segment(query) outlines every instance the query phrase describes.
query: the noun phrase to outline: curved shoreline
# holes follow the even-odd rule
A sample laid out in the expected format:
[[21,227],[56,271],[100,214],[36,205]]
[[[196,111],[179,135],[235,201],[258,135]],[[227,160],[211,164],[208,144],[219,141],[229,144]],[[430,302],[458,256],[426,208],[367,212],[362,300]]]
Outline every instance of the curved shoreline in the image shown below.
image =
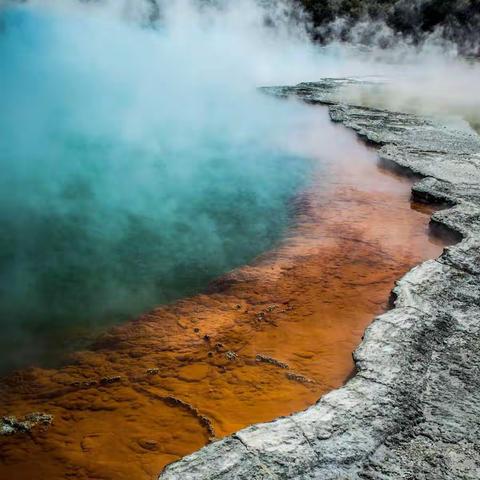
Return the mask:
[[267,424],[254,425],[210,446],[168,467],[159,478],[166,479],[281,479],[396,478],[477,479],[480,467],[480,342],[480,137],[464,122],[446,123],[430,118],[341,104],[339,93],[345,83],[361,83],[347,79],[327,79],[320,82],[270,89],[271,93],[284,97],[294,95],[310,103],[328,104],[332,121],[342,123],[370,142],[380,145],[380,157],[425,178],[412,187],[413,196],[421,200],[445,202],[452,207],[435,213],[431,220],[461,235],[462,242],[445,250],[439,259],[428,261],[414,268],[398,282],[393,291],[393,309],[377,318],[367,330],[363,341],[354,353],[357,373],[345,386],[326,395],[314,407]]
[[[2,410],[19,417],[40,409],[55,416],[50,429],[34,428],[28,434],[0,438],[3,452],[0,465],[0,478],[64,477],[151,478],[166,464],[200,447],[215,437],[223,437],[251,423],[265,421],[306,408],[328,391],[341,386],[350,377],[354,365],[351,356],[371,318],[385,310],[393,281],[422,259],[436,256],[442,248],[427,239],[428,215],[411,208],[409,201],[411,182],[378,170],[375,152],[359,144],[354,135],[332,126],[337,142],[346,141],[345,148],[340,150],[297,202],[297,223],[278,250],[263,256],[257,263],[238,269],[214,283],[209,294],[200,295],[155,310],[130,323],[111,330],[98,341],[95,351],[78,354],[72,364],[57,370],[36,369],[20,372],[4,381]],[[411,242],[416,248],[405,248],[405,242]],[[330,186],[322,178],[329,176]]]

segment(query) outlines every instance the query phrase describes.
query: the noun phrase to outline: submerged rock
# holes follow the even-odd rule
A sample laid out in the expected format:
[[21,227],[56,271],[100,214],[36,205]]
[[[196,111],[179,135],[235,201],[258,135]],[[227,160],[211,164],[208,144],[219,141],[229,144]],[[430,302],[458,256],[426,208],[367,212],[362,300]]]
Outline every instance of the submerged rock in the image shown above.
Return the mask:
[[234,361],[238,359],[238,355],[235,352],[231,351],[227,351],[225,354],[226,358],[231,361]]
[[432,222],[458,232],[463,241],[446,249],[439,259],[425,262],[411,271],[397,283],[393,293],[395,308],[377,318],[367,330],[363,341],[354,354],[358,373],[345,386],[326,395],[315,405],[304,411],[266,424],[254,425],[207,447],[167,467],[160,479],[323,479],[478,479],[480,469],[480,137],[462,120],[444,120],[344,104],[339,101],[339,90],[345,83],[358,81],[325,79],[320,82],[268,89],[271,94],[283,96],[295,95],[311,103],[328,103],[332,120],[343,123],[367,140],[380,146],[379,157],[384,165],[403,169],[424,178],[412,188],[416,199],[448,203],[451,207],[433,214]]
[[36,425],[41,425],[45,427],[49,427],[53,421],[53,416],[42,412],[34,412],[24,416],[23,418],[18,418],[14,416],[7,416],[0,418],[0,435],[11,435],[19,433],[29,433]]
[[313,383],[315,382],[311,379],[303,375],[292,372],[288,372],[286,375],[289,380],[295,381],[301,383]]
[[103,385],[108,385],[116,383],[121,382],[122,378],[121,376],[108,376],[100,379],[100,385],[105,386]]
[[257,354],[255,360],[260,363],[265,363],[270,364],[283,369],[287,369],[289,368],[288,364],[287,364],[269,356],[260,354]]

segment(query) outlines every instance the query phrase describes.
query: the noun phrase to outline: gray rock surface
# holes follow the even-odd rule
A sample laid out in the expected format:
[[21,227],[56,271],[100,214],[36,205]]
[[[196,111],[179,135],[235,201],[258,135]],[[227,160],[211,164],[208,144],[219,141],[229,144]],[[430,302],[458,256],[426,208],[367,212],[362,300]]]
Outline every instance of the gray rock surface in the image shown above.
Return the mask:
[[33,412],[20,419],[14,416],[8,416],[0,418],[0,435],[11,435],[19,433],[27,433],[39,425],[47,428],[53,423],[53,416],[42,412]]
[[434,224],[445,226],[461,235],[463,241],[446,249],[441,257],[416,267],[397,283],[393,293],[395,308],[377,318],[366,331],[363,341],[354,354],[358,372],[345,386],[322,397],[317,404],[304,411],[266,424],[254,425],[213,444],[167,467],[159,477],[164,480],[239,479],[480,479],[480,137],[463,121],[456,119],[443,120],[342,104],[339,99],[339,88],[346,83],[359,81],[326,79],[320,82],[267,89],[269,93],[281,96],[295,95],[311,103],[328,104],[332,120],[342,123],[369,141],[380,146],[379,154],[381,161],[424,177],[413,187],[413,195],[420,199],[447,203],[450,208],[436,212],[431,219]]

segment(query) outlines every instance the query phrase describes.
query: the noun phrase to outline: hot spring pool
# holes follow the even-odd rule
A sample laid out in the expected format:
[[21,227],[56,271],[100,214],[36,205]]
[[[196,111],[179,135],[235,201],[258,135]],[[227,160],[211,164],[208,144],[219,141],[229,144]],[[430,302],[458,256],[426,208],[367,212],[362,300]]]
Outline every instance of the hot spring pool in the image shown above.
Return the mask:
[[99,18],[22,6],[0,10],[2,29],[0,35],[0,159],[1,165],[0,194],[0,371],[32,364],[50,365],[89,334],[163,303],[203,290],[210,280],[274,246],[290,222],[290,199],[305,185],[312,165],[308,155],[291,140],[293,131],[303,129],[310,120],[306,107],[267,99],[225,67],[206,62],[209,37],[199,47],[194,34],[187,41],[168,30],[151,31]]

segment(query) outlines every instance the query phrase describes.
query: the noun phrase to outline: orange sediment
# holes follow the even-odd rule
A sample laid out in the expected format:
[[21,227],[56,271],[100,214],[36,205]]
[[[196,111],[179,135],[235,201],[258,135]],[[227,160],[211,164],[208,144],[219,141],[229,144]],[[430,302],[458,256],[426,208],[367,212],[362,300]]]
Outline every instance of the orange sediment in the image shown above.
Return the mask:
[[216,281],[207,292],[157,309],[128,324],[114,328],[102,336],[91,351],[76,353],[71,363],[59,369],[29,369],[12,374],[0,383],[1,413],[20,416],[39,410],[55,416],[49,429],[39,426],[27,434],[0,437],[0,479],[153,479],[165,465],[205,445],[214,438],[220,438],[253,423],[266,421],[309,407],[324,393],[341,386],[353,372],[352,352],[359,343],[366,326],[387,307],[389,295],[395,281],[420,261],[438,256],[444,244],[427,234],[430,210],[410,203],[411,182],[377,167],[375,151],[359,143],[352,157],[345,155],[317,172],[308,188],[296,202],[296,221],[278,249]]

